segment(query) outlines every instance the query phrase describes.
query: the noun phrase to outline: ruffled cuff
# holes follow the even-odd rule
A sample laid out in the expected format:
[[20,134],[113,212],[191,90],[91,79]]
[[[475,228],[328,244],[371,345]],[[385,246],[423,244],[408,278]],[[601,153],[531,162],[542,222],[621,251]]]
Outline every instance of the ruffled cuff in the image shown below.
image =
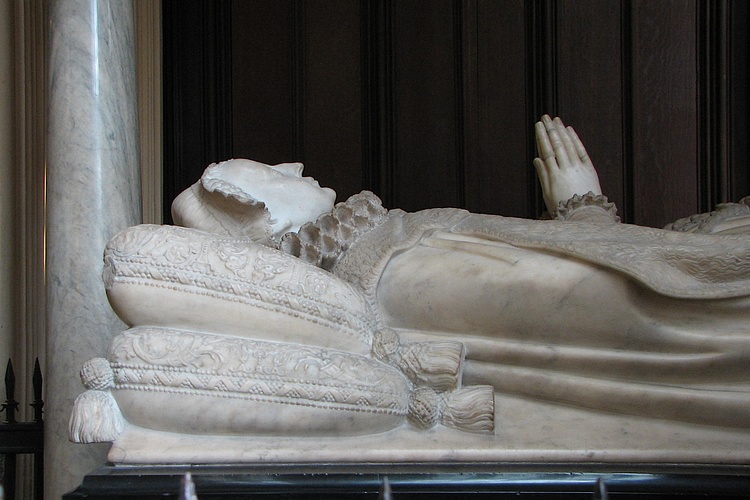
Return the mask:
[[555,214],[553,214],[553,218],[558,220],[573,221],[600,222],[620,222],[620,218],[617,215],[617,208],[613,202],[609,202],[606,196],[602,195],[596,195],[591,191],[583,195],[575,195],[567,201],[559,203]]

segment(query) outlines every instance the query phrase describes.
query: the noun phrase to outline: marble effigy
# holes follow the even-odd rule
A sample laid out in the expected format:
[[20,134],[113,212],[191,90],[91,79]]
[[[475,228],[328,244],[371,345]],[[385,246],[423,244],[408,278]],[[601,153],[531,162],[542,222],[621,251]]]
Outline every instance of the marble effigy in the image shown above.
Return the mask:
[[682,220],[663,230],[619,224],[614,206],[602,196],[596,173],[575,131],[546,116],[536,129],[540,158],[534,161],[553,220],[535,221],[474,214],[459,209],[435,209],[412,213],[384,209],[375,195],[363,192],[333,207],[334,194],[303,175],[300,163],[269,166],[242,159],[209,166],[201,180],[174,200],[174,218],[182,227],[138,225],[115,235],[105,250],[104,282],[112,308],[131,327],[114,338],[105,357],[86,362],[81,374],[86,391],[77,399],[69,430],[75,442],[112,442],[109,459],[116,463],[374,461],[566,461],[746,463],[750,461],[750,363],[750,200],[719,206],[715,212]]

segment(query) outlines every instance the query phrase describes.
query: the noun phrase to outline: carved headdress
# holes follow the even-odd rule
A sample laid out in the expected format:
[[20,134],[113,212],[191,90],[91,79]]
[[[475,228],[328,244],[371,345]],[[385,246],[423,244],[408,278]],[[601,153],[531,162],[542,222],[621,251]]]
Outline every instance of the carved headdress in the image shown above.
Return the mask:
[[269,211],[264,203],[254,198],[227,178],[227,172],[222,163],[214,163],[207,168],[199,181],[176,197],[172,205],[172,216],[175,224],[217,234],[239,238],[247,238],[256,243],[268,246],[274,246],[272,231],[273,220]]

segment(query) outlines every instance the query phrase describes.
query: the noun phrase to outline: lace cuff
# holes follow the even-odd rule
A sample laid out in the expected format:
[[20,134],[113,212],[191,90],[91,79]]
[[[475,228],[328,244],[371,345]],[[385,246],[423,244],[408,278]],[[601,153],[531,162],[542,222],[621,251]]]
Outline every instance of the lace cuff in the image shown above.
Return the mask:
[[553,218],[558,220],[575,221],[600,222],[620,222],[620,218],[617,215],[617,208],[613,202],[609,202],[606,196],[602,195],[596,195],[591,191],[583,195],[575,195],[565,202],[559,202],[555,215],[553,213]]

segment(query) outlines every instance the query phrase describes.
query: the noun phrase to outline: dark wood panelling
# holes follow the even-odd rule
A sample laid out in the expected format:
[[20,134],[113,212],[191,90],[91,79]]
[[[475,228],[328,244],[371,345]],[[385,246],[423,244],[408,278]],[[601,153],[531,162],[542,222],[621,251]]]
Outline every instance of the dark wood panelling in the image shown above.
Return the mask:
[[558,2],[554,0],[531,0],[526,2],[524,26],[526,30],[527,59],[525,63],[529,89],[529,108],[532,116],[537,117],[543,114],[557,115],[558,80],[557,49],[557,12]]
[[729,200],[738,201],[741,197],[750,195],[750,136],[750,37],[748,31],[750,24],[750,2],[740,1],[732,1],[729,6],[730,19],[728,23],[731,34],[730,41],[730,60],[728,72],[729,82],[728,110],[729,114],[729,137],[730,193]]
[[199,178],[207,164],[227,158],[232,152],[231,53],[231,3],[227,0],[208,2],[201,0],[163,1],[164,45],[164,221],[171,222],[170,205],[175,196]]
[[271,163],[302,161],[306,164],[305,174],[316,177],[324,185],[334,186],[342,199],[362,189],[364,183],[361,165],[362,143],[360,4],[349,0],[326,1],[322,0],[269,2],[256,0],[235,2],[233,14],[234,86],[235,113],[234,120],[235,155]]
[[633,2],[633,65],[632,72],[633,90],[632,111],[634,128],[633,137],[634,222],[640,224],[660,226],[672,220],[699,211],[699,197],[697,192],[698,168],[698,128],[696,56],[696,2],[683,0],[667,1],[639,0]]
[[362,97],[362,129],[363,145],[362,166],[366,188],[378,194],[386,206],[393,206],[393,183],[391,178],[394,170],[395,154],[394,149],[395,139],[393,65],[393,31],[392,0],[361,0],[361,40],[362,60],[361,64],[363,88]]
[[[557,101],[558,91],[557,40],[557,2],[553,0],[534,0],[525,2],[524,19],[526,50],[525,72],[527,85],[526,108],[526,121],[530,124],[534,123],[544,114],[558,116]],[[527,216],[534,218],[546,211],[535,171],[528,169],[528,191]],[[535,144],[533,130],[528,137],[526,146],[528,159],[536,157],[538,152]]]
[[697,15],[698,59],[698,153],[700,170],[698,180],[699,206],[701,211],[708,211],[719,202],[727,200],[730,195],[730,177],[728,157],[729,147],[729,110],[727,106],[729,92],[727,75],[730,55],[729,4],[727,0],[699,1]]
[[536,183],[530,175],[532,167],[528,143],[530,132],[529,121],[534,119],[527,116],[527,80],[524,72],[506,70],[513,67],[523,67],[527,55],[524,18],[525,8],[522,0],[499,3],[493,0],[481,0],[467,3],[464,15],[464,83],[466,102],[464,108],[465,134],[465,190],[466,208],[476,212],[520,216],[537,216],[537,210],[529,210]]
[[302,119],[305,145],[301,159],[308,165],[306,172],[319,180],[322,185],[335,186],[341,198],[345,198],[363,189],[365,182],[361,162],[363,154],[362,135],[362,88],[360,20],[360,3],[350,0],[307,0],[305,10],[304,115]]
[[459,205],[461,188],[457,158],[456,129],[458,122],[455,105],[456,91],[454,82],[457,77],[455,63],[457,45],[453,2],[449,0],[407,0],[393,2],[392,42],[395,143],[393,147],[396,160],[393,165],[393,203],[408,210],[416,210],[430,207]]
[[234,83],[233,88],[233,123],[234,145],[233,156],[253,159],[272,164],[298,160],[295,149],[299,149],[300,139],[299,109],[301,96],[295,87],[295,75],[299,70],[299,53],[295,53],[294,45],[297,26],[294,16],[294,2],[287,0],[269,2],[264,0],[233,1],[233,54],[232,63]]
[[362,160],[363,186],[367,189],[384,195],[381,188],[380,178],[381,166],[380,161],[382,156],[378,153],[385,135],[381,133],[381,118],[387,114],[381,111],[384,100],[380,94],[380,80],[387,71],[387,66],[379,63],[381,54],[391,52],[381,49],[387,32],[381,24],[387,18],[380,13],[382,3],[375,0],[360,0],[360,9],[361,17],[360,22],[361,78],[362,87],[361,104],[362,128]]
[[558,112],[568,124],[572,124],[584,143],[599,173],[602,189],[611,201],[615,202],[622,213],[628,213],[632,201],[625,198],[626,187],[630,181],[624,168],[623,92],[622,23],[619,0],[564,0],[559,3],[557,19]]
[[165,201],[196,179],[208,162],[230,157],[248,157],[271,163],[304,160],[307,172],[338,191],[340,200],[362,189],[373,189],[388,206],[413,210],[435,206],[464,206],[474,211],[528,217],[536,217],[543,205],[531,162],[535,154],[533,124],[542,113],[559,114],[579,132],[601,174],[603,190],[617,203],[625,221],[655,226],[750,192],[749,132],[750,88],[748,84],[750,7],[739,0],[237,0],[165,0]]

